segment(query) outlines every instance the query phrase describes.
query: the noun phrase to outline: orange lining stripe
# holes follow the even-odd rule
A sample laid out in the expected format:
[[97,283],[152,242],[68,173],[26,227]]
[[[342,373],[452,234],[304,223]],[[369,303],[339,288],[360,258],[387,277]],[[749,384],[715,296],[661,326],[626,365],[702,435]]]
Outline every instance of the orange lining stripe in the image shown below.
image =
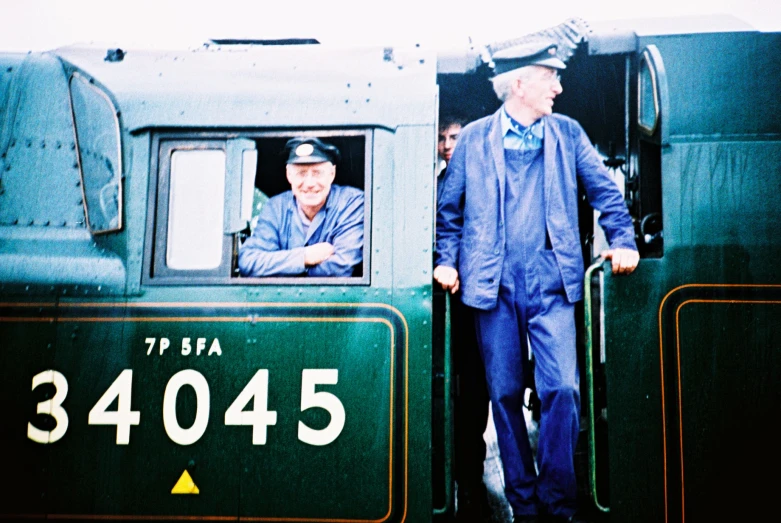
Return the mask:
[[[393,327],[389,321],[383,318],[334,318],[246,317],[203,317],[193,318],[171,317],[148,317],[128,318],[123,316],[114,318],[81,317],[59,318],[58,321],[71,322],[131,322],[135,321],[146,322],[158,321],[169,322],[303,322],[307,321],[326,322],[381,322],[389,326],[391,338],[390,414],[389,503],[388,513],[379,520],[288,518],[282,518],[214,516],[130,516],[51,515],[47,516],[52,519],[68,519],[161,520],[258,521],[273,521],[300,522],[321,521],[325,523],[382,523],[390,517],[393,509],[392,497],[393,455],[393,409],[395,370],[395,335]],[[292,308],[317,307],[382,308],[392,312],[403,322],[405,333],[405,393],[404,397],[405,413],[404,464],[404,509],[400,523],[405,522],[408,506],[409,394],[409,327],[405,317],[396,307],[382,303],[343,303],[239,302],[220,303],[204,302],[146,302],[142,303],[112,302],[90,302],[88,303],[60,303],[58,307],[69,308],[108,307],[180,308],[211,307],[216,308],[285,307]],[[0,317],[0,322],[23,321],[54,321],[54,318],[26,318]],[[50,304],[0,303],[0,307],[9,306],[26,307],[56,305]]]
[[0,307],[55,307],[57,304],[53,302],[27,303],[4,302],[0,303]]
[[[663,320],[662,315],[664,306],[669,297],[675,293],[688,288],[770,288],[781,289],[781,285],[773,284],[686,284],[674,288],[667,293],[660,302],[658,317],[660,356],[661,397],[663,438],[663,471],[665,522],[669,521],[667,474],[666,413],[665,404],[663,330]],[[685,515],[683,473],[683,454],[681,404],[680,354],[679,346],[678,351],[679,427],[681,462],[681,499],[682,523],[685,523]],[[710,300],[739,303],[767,303],[759,300],[753,301],[726,300]],[[678,333],[677,317],[680,306],[676,312],[676,338]],[[683,303],[698,301],[709,301],[707,300],[689,300]]]

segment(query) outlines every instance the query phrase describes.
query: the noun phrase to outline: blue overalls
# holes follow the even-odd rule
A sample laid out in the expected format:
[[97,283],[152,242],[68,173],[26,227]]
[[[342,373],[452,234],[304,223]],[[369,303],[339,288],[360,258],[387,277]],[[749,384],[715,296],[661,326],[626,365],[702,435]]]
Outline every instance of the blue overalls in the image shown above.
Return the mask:
[[[552,515],[572,516],[575,511],[577,494],[573,459],[579,426],[579,381],[577,365],[574,305],[567,301],[562,280],[547,235],[545,217],[543,147],[532,150],[505,149],[506,177],[505,201],[506,249],[496,307],[487,311],[475,310],[476,330],[485,367],[505,479],[505,493],[515,515],[533,515],[538,513],[538,507]],[[535,381],[542,408],[538,449],[539,473],[536,472],[522,409],[526,384],[523,377],[528,354],[527,337],[536,362]]]

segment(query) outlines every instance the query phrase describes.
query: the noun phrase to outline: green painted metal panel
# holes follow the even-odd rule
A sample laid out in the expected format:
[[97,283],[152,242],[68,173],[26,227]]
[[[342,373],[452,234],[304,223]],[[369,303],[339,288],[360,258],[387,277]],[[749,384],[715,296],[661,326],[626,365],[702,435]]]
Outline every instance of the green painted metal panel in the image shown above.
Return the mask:
[[410,368],[415,370],[410,376],[410,395],[415,400],[410,403],[410,476],[415,482],[410,501],[412,514],[425,514],[428,520],[432,511],[431,462],[432,378],[431,374],[432,358],[432,280],[431,273],[433,234],[433,202],[436,105],[433,95],[426,107],[430,120],[429,125],[402,127],[397,130],[394,140],[392,202],[393,210],[392,232],[393,238],[391,253],[393,268],[394,306],[404,311],[409,311],[408,319],[410,327]]
[[[609,478],[597,477],[598,482],[609,479],[609,498],[602,496],[599,500],[610,508],[610,521],[664,521],[664,469],[662,461],[661,382],[659,364],[656,307],[661,300],[660,265],[657,260],[642,260],[638,268],[631,276],[624,278],[611,277],[609,266],[605,270],[605,286],[602,297],[604,309],[605,366],[606,380]],[[602,461],[606,457],[604,453],[596,457]]]
[[665,245],[671,247],[681,245],[720,245],[747,248],[753,250],[776,245],[781,222],[781,151],[781,134],[772,139],[754,139],[749,135],[742,140],[717,140],[704,142],[674,143],[663,152]]
[[[664,59],[670,93],[670,113],[667,117],[671,136],[682,136],[779,133],[781,129],[777,116],[781,111],[781,102],[776,94],[781,88],[781,64],[777,59],[781,46],[781,34],[775,33],[742,32],[738,33],[684,34],[639,38],[639,50],[649,44],[657,45]],[[745,74],[749,69],[757,74]]]
[[[99,249],[86,230],[82,186],[77,155],[67,76],[59,59],[51,54],[34,54],[30,53],[20,62],[10,61],[3,73],[3,112],[0,119],[0,282],[30,285],[29,292],[48,293],[62,285],[87,287],[89,294],[96,292],[122,292],[125,285],[124,262],[112,252]],[[114,141],[115,155],[119,145]]]
[[[245,453],[242,458],[242,515],[264,514],[296,517],[347,519],[386,520],[394,511],[398,514],[405,504],[404,493],[400,488],[402,467],[394,467],[394,449],[398,460],[405,453],[401,445],[394,445],[393,431],[403,426],[403,414],[395,409],[399,404],[394,396],[404,394],[395,378],[404,368],[399,366],[397,337],[403,333],[381,316],[362,318],[340,318],[322,310],[321,314],[301,323],[256,324],[250,335],[261,344],[267,339],[286,340],[298,350],[291,354],[260,346],[254,351],[269,368],[273,378],[271,399],[279,406],[278,432],[266,453]],[[317,448],[302,442],[295,435],[298,420],[312,427],[325,427],[329,422],[327,414],[321,408],[299,414],[302,391],[302,372],[304,368],[339,369],[339,385],[318,388],[334,393],[343,402],[347,418],[342,433],[332,445]],[[290,481],[291,471],[295,471],[296,481]]]
[[123,261],[114,253],[100,249],[86,230],[64,228],[0,226],[0,282],[24,284],[38,294],[48,294],[56,288],[59,294],[69,292],[64,289],[60,291],[60,286],[73,286],[70,291],[82,295],[121,293],[125,289],[125,273]]
[[0,390],[3,396],[10,399],[3,410],[3,420],[0,424],[0,446],[4,472],[9,479],[0,492],[0,515],[28,512],[45,515],[48,505],[45,477],[49,468],[50,448],[33,442],[27,436],[28,422],[34,422],[42,428],[52,429],[53,425],[51,417],[36,413],[37,404],[52,397],[54,388],[45,384],[32,389],[32,379],[36,374],[51,369],[54,361],[56,332],[55,315],[55,303],[52,299],[44,301],[29,300],[25,303],[0,301],[0,366],[3,370],[3,377],[0,381]]
[[106,48],[72,47],[59,49],[55,52],[68,64],[100,81],[116,97],[126,127],[131,130],[160,126],[173,127],[257,126],[278,127],[340,124],[353,126],[380,125],[392,128],[406,124],[428,124],[430,115],[419,112],[419,104],[426,104],[435,91],[436,57],[433,51],[424,49],[360,48],[349,49],[315,45],[303,46],[247,46],[240,49],[214,46],[196,50],[161,54],[157,51],[131,50],[121,62],[104,62]]
[[[2,340],[19,340],[25,352],[0,351],[0,367],[16,369],[13,378],[0,382],[0,393],[25,398],[3,426],[4,454],[18,485],[0,493],[0,519],[22,515],[77,518],[251,518],[306,521],[426,521],[431,519],[431,247],[433,236],[433,176],[437,98],[434,54],[423,51],[314,49],[257,49],[247,52],[205,50],[162,57],[157,52],[128,52],[124,62],[104,62],[105,49],[72,49],[30,58],[37,84],[51,86],[55,109],[67,101],[67,74],[75,70],[94,82],[120,110],[121,161],[123,165],[122,231],[94,237],[82,227],[77,231],[10,223],[0,230],[0,290],[5,301],[19,303],[0,324]],[[145,285],[144,248],[151,250],[155,216],[148,216],[148,187],[155,179],[151,133],[145,129],[185,125],[196,137],[201,130],[222,134],[220,140],[267,131],[366,128],[373,138],[366,191],[371,196],[370,277],[361,285],[182,285]],[[260,369],[268,371],[268,408],[277,412],[276,423],[267,427],[266,444],[253,444],[253,427],[226,425],[225,413]],[[70,419],[63,437],[49,444],[36,443],[23,432],[31,419],[41,431],[55,428],[51,416],[35,415],[36,404],[55,393],[50,384],[31,392],[32,376],[49,368],[69,384],[62,406]],[[321,430],[333,421],[323,408],[302,409],[302,398],[328,398],[331,393],[345,410],[345,422],[336,439],[324,445],[309,444],[299,438],[299,423]],[[33,155],[31,146],[23,161],[46,164],[52,189],[75,175],[72,189],[79,191],[73,148],[69,174],[47,161],[48,147]],[[180,438],[203,412],[205,386],[211,408],[202,434],[189,444]],[[28,303],[43,295],[60,298],[46,309],[51,321],[44,330]],[[170,493],[185,469],[201,491],[196,496]],[[314,383],[304,369],[326,369],[338,373],[337,383]],[[121,410],[139,422],[120,431],[104,415]],[[14,96],[42,105],[30,82],[16,86]],[[19,113],[18,124],[41,131],[30,110]],[[174,395],[167,393],[174,375],[191,379]],[[22,207],[39,201],[17,183]],[[74,134],[69,117],[56,120],[61,131]],[[222,354],[207,354],[216,338]],[[71,190],[49,191],[66,201]],[[193,353],[181,353],[187,337]],[[199,338],[205,345],[201,355],[196,355]],[[163,337],[171,344],[160,354]],[[188,92],[195,81],[202,89]]]
[[[199,303],[70,303],[62,305],[56,326],[57,350],[49,365],[68,379],[68,394],[62,405],[68,411],[69,425],[63,438],[49,445],[26,443],[47,452],[49,463],[25,474],[19,490],[28,496],[16,505],[23,515],[39,505],[29,500],[31,483],[46,486],[46,509],[51,515],[148,516],[242,516],[280,519],[365,521],[401,521],[408,508],[409,442],[409,386],[410,336],[406,317],[399,311],[382,303],[353,306],[349,304]],[[210,409],[203,435],[189,445],[172,442],[171,420],[164,421],[163,406],[171,377],[188,368],[201,374],[208,385]],[[268,369],[268,409],[277,411],[277,422],[267,428],[267,443],[253,446],[252,427],[225,425],[225,413],[258,369]],[[130,409],[140,412],[139,425],[130,427],[128,445],[117,444],[117,427],[87,424],[91,409],[125,368],[133,371]],[[322,407],[302,411],[302,397],[321,391],[333,394],[345,410],[345,424],[333,441],[322,446],[303,443],[298,435],[300,421],[318,431],[329,425],[331,418]],[[37,358],[4,354],[3,365],[14,363],[20,379],[3,383],[4,392],[26,395]],[[191,426],[201,408],[191,386],[184,386],[174,400],[177,422],[183,429]],[[304,387],[303,369],[335,369],[338,373],[338,383]],[[186,468],[201,491],[196,497],[171,494],[171,489]],[[31,316],[9,324],[26,336],[37,327]],[[17,438],[29,413],[23,411],[8,421]],[[161,353],[160,339],[170,340],[170,346]],[[203,339],[203,350],[197,355],[199,338]],[[76,482],[80,487],[77,493],[68,487]],[[187,338],[192,350],[182,349]],[[118,409],[114,401],[108,411]]]
[[[91,309],[71,308],[68,303],[60,303],[58,307],[57,332],[57,348],[52,364],[52,369],[62,374],[68,382],[68,394],[63,403],[70,419],[68,429],[62,439],[48,446],[49,455],[48,472],[42,479],[46,483],[49,513],[87,514],[104,512],[108,505],[126,506],[127,496],[137,488],[138,480],[131,479],[126,473],[130,461],[125,446],[116,445],[116,431],[109,427],[88,426],[88,414],[98,400],[123,369],[132,368],[131,355],[125,350],[123,342],[123,323],[108,321],[100,322],[91,320],[99,316]],[[124,306],[120,301],[102,314],[103,319],[116,318],[121,320],[124,314]],[[138,411],[138,389],[134,387],[131,395],[130,408]],[[71,315],[86,321],[78,321],[64,317],[63,311],[72,311]],[[134,443],[134,428],[130,429],[130,443]],[[80,486],[76,492],[69,487],[75,484]],[[108,409],[116,410],[116,404]],[[145,421],[143,412],[140,420]]]
[[85,228],[85,222],[67,80],[62,64],[56,57],[46,54],[28,54],[21,65],[13,70],[8,90],[3,118],[0,124],[0,179],[3,189],[0,193],[0,225],[32,225],[56,228]]
[[[729,518],[745,520],[760,520],[773,510],[776,489],[772,482],[767,482],[767,471],[781,467],[781,455],[775,435],[776,420],[781,408],[781,285],[771,290],[746,286],[740,294],[725,292],[726,288],[702,289],[674,300],[668,307],[670,321],[668,327],[675,332],[676,345],[666,349],[675,353],[676,366],[670,373],[677,371],[680,392],[677,407],[678,424],[671,424],[671,438],[678,444],[669,446],[669,454],[680,454],[670,462],[678,464],[669,483],[670,490],[679,490],[684,503],[682,517],[689,521]],[[736,442],[745,442],[736,454]]]
[[[723,468],[738,467],[743,475],[753,465],[733,454],[738,430],[743,440],[772,419],[767,410],[777,410],[775,399],[781,390],[773,376],[779,372],[777,326],[781,320],[778,308],[749,305],[726,312],[692,306],[685,329],[678,334],[677,306],[689,299],[775,301],[781,285],[771,265],[781,253],[777,245],[749,253],[738,246],[677,248],[666,252],[661,260],[643,260],[635,273],[625,278],[606,274],[603,301],[605,313],[606,371],[611,521],[661,521],[667,513],[670,521],[680,521],[682,499],[677,397],[686,398],[684,409],[694,414],[684,419],[684,440],[694,443],[686,448],[686,459],[699,465],[685,467],[695,497],[685,502],[692,521],[699,521],[704,513],[704,496],[712,500],[713,471],[699,463],[718,446],[732,445],[730,452],[725,451]],[[757,451],[770,461],[780,459],[775,447],[763,438],[761,430],[751,439]],[[735,360],[724,359],[742,348],[753,355]],[[702,395],[718,389],[718,402]],[[757,510],[769,510],[762,502],[756,502]],[[703,428],[718,417],[720,421]],[[746,380],[737,386],[740,375]],[[731,376],[725,367],[736,372]],[[747,398],[755,398],[749,406]]]
[[[0,122],[4,122],[6,117],[6,111],[8,110],[7,103],[11,88],[15,74],[23,62],[27,54],[5,53],[0,59]],[[0,143],[0,147],[5,148],[4,144]]]
[[[776,264],[781,248],[778,237],[779,136],[777,125],[778,104],[766,99],[773,90],[743,82],[725,85],[737,62],[754,55],[771,72],[779,64],[762,50],[777,45],[778,35],[736,34],[642,37],[640,49],[653,42],[660,50],[668,80],[670,107],[663,116],[670,128],[669,144],[660,149],[661,187],[665,251],[660,259],[644,259],[630,277],[614,277],[606,271],[603,291],[606,387],[608,422],[610,521],[696,521],[721,518],[756,519],[750,515],[770,512],[764,485],[745,479],[760,473],[744,453],[734,451],[741,440],[761,455],[763,463],[777,463],[780,458],[774,444],[762,436],[766,425],[777,411],[778,337],[779,309],[770,305],[781,284]],[[763,304],[738,304],[742,301],[767,301]],[[719,56],[720,60],[702,60],[706,56]]]
[[123,208],[124,212],[125,230],[124,235],[105,235],[96,237],[96,243],[111,252],[117,253],[124,259],[127,273],[127,283],[126,292],[131,295],[137,295],[141,289],[141,285],[145,238],[148,186],[150,178],[150,137],[148,133],[131,136],[128,132],[122,139],[125,144],[123,162],[125,166],[126,172]]

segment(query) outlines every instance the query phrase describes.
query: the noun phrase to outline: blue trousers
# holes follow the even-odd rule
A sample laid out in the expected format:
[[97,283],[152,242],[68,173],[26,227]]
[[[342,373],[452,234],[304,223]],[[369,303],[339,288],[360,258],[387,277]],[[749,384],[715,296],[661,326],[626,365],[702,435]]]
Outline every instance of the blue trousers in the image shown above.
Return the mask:
[[[476,332],[485,369],[504,473],[505,493],[515,515],[532,515],[542,511],[555,515],[570,516],[575,513],[577,492],[574,467],[574,452],[578,437],[580,404],[574,307],[566,298],[551,251],[538,252],[538,263],[527,265],[528,271],[503,272],[497,306],[493,310],[475,310]],[[522,409],[525,389],[530,384],[524,383],[524,367],[529,364],[527,338],[535,360],[535,378],[537,392],[541,402],[541,416],[536,470]]]

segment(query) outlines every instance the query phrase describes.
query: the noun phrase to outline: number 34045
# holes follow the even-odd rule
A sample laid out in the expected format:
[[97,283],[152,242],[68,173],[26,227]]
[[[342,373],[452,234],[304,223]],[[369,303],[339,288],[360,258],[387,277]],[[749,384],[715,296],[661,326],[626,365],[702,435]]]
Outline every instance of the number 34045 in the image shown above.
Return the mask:
[[[210,409],[210,395],[208,383],[202,374],[192,369],[185,369],[173,375],[166,386],[163,399],[163,422],[166,433],[173,442],[182,445],[191,445],[199,440],[207,428]],[[345,412],[342,402],[334,395],[328,392],[315,390],[317,385],[335,385],[338,381],[338,369],[304,369],[302,374],[301,411],[316,407],[324,409],[330,414],[330,423],[324,429],[313,429],[299,420],[298,427],[298,440],[311,445],[320,446],[332,443],[342,432],[345,422]],[[266,443],[268,427],[277,423],[277,411],[268,410],[268,391],[269,373],[267,369],[259,369],[225,412],[224,425],[252,426],[252,445],[262,445]],[[124,369],[91,409],[88,416],[88,425],[116,425],[116,445],[129,445],[131,428],[140,424],[141,413],[131,409],[132,369]],[[56,421],[53,430],[42,430],[29,423],[27,433],[29,439],[42,444],[54,443],[62,438],[67,431],[69,422],[68,415],[62,404],[68,394],[68,382],[61,372],[47,369],[32,378],[32,390],[43,384],[53,384],[56,390],[52,398],[37,404],[37,413],[50,415]],[[196,397],[196,413],[194,422],[189,428],[182,428],[178,421],[176,411],[176,402],[179,391],[185,385],[193,387]],[[117,405],[116,410],[106,410],[116,399]],[[251,408],[245,411],[251,402]]]

